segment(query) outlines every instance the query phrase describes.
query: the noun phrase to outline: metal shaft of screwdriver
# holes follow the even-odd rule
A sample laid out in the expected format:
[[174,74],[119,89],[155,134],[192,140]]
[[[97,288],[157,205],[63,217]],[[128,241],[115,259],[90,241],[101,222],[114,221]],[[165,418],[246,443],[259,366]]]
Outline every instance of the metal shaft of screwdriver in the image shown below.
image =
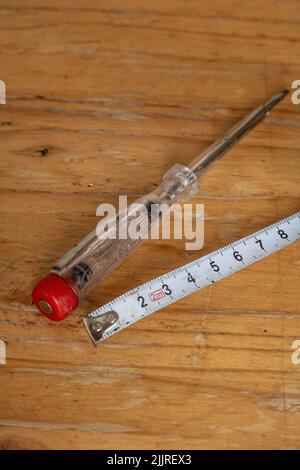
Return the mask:
[[257,107],[230,129],[225,135],[210,146],[202,153],[198,157],[192,161],[189,167],[195,174],[199,178],[212,162],[214,162],[223,155],[245,135],[249,131],[265,118],[273,107],[277,104],[288,94],[289,90],[281,90],[265,103]]

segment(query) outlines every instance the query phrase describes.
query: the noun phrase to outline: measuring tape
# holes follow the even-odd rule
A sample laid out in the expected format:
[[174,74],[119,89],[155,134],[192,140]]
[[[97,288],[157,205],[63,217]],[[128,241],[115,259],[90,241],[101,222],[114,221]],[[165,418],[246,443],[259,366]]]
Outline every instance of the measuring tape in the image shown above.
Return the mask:
[[93,311],[84,319],[84,323],[93,342],[96,346],[102,341],[139,320],[171,304],[240,270],[300,239],[300,211],[257,232],[171,271],[161,276],[151,280],[125,293],[112,301]]

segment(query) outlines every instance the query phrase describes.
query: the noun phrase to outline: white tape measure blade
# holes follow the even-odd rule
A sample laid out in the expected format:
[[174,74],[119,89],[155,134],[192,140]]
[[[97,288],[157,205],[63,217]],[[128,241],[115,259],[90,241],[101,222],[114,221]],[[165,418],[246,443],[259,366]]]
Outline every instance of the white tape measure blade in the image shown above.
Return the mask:
[[235,242],[153,279],[122,295],[92,312],[84,319],[84,323],[94,344],[97,345],[102,341],[139,320],[167,306],[242,269],[300,239],[300,211],[280,221]]

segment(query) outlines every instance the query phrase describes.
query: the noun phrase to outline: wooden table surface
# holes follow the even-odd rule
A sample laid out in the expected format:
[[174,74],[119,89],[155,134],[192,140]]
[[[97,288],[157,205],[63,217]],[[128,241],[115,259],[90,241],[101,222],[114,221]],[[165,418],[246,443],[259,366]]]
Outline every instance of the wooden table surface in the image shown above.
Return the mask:
[[1,278],[0,339],[6,341],[7,363],[0,366],[0,447],[4,449],[105,449],[300,448],[300,366],[291,363],[292,342],[300,337],[300,267],[299,242],[267,259],[148,318],[106,341],[98,350],[92,347],[81,320],[92,309],[141,283],[299,210],[300,196],[300,108],[287,97],[266,120],[203,177],[196,201],[205,203],[205,247],[199,252],[185,251],[181,241],[149,241],[90,294],[85,302],[67,320],[57,324],[41,317],[31,303],[31,289],[61,255],[91,230],[97,222],[96,207],[101,202],[117,202],[119,194],[127,194],[132,199],[154,189],[167,169],[177,162],[185,164],[253,107],[300,77],[300,1],[172,0],[56,0],[46,3],[41,0],[0,0],[0,79],[7,83],[7,104],[0,106],[1,232]]

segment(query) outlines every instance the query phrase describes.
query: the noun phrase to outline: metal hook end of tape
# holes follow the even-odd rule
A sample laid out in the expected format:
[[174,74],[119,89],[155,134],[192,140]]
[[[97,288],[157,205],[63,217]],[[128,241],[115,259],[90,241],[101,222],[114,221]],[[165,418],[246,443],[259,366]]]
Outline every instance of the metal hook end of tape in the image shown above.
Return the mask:
[[92,317],[93,316],[88,316],[83,320],[84,324],[93,343],[97,347],[104,338],[104,333],[112,327],[116,325],[119,319],[118,314],[114,311],[109,311],[104,313],[103,313],[98,316]]

